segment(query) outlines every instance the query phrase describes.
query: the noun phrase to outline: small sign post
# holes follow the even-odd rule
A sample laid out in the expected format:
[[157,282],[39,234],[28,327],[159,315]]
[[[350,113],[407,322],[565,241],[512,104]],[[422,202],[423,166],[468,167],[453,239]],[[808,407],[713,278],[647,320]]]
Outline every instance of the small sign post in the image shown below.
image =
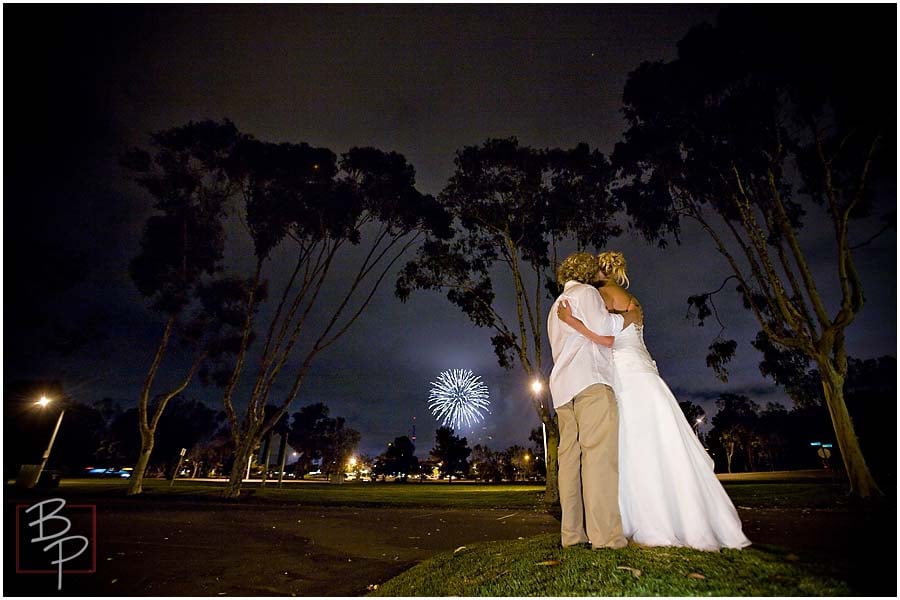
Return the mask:
[[174,486],[174,482],[178,475],[180,471],[183,460],[186,453],[186,448],[182,448],[180,452],[179,461],[178,459],[177,465],[175,469],[172,474],[170,482],[170,487]]

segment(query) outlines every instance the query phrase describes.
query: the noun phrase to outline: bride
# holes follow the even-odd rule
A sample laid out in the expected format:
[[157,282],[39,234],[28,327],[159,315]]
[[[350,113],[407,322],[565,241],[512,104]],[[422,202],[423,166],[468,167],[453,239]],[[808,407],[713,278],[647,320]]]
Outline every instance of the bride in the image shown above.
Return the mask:
[[[643,341],[643,323],[628,326],[614,338],[613,353],[616,376],[615,390],[619,411],[619,501],[624,534],[635,543],[650,546],[686,546],[703,550],[746,547],[752,543],[743,533],[737,512],[714,472],[713,462],[688,423],[671,391],[661,377]],[[631,303],[640,304],[626,289],[629,285],[624,257],[620,252],[604,252],[598,256],[602,285],[600,292],[610,312],[626,311]],[[574,316],[566,303],[560,303],[557,313],[558,317],[596,343],[608,345],[609,337],[596,335]]]

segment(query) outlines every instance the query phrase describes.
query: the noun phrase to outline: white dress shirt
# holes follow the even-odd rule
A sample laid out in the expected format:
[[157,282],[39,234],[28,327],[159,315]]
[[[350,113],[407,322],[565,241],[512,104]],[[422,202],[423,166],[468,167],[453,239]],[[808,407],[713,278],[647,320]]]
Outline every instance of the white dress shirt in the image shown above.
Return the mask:
[[623,328],[624,316],[609,313],[598,290],[592,286],[574,281],[567,281],[563,293],[551,306],[547,326],[554,364],[549,382],[554,408],[561,407],[586,388],[594,384],[606,384],[613,388],[615,375],[611,348],[594,343],[557,317],[557,304],[564,299],[568,300],[573,315],[580,320],[591,330],[600,335],[617,335]]

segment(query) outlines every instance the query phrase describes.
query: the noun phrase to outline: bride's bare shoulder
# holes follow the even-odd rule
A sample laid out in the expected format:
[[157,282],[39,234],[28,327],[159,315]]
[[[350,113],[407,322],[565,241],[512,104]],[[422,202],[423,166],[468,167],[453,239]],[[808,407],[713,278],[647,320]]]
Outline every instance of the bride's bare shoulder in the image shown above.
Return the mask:
[[623,288],[610,286],[608,287],[604,286],[599,289],[607,306],[621,311],[626,309],[633,296],[625,290]]

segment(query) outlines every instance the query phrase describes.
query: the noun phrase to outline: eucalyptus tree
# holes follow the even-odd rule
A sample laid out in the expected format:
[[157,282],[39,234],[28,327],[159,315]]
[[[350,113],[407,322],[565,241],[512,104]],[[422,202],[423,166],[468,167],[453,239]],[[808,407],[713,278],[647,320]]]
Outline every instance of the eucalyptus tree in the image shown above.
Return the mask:
[[500,466],[501,462],[501,458],[500,453],[494,451],[485,445],[478,444],[473,447],[470,461],[473,473],[478,479],[488,482],[498,482],[502,480],[502,474]]
[[759,406],[753,401],[743,395],[728,393],[724,393],[716,401],[717,412],[712,419],[712,428],[708,437],[719,444],[724,451],[728,473],[732,473],[732,463],[735,452],[740,449],[746,458],[745,463],[747,470],[752,470],[752,443],[756,435],[756,430],[759,418]]
[[[369,148],[353,148],[338,158],[332,151],[303,144],[262,142],[246,135],[238,145],[230,163],[229,178],[240,186],[241,213],[253,247],[251,285],[242,305],[243,328],[234,360],[218,363],[217,375],[224,386],[223,401],[235,445],[235,464],[224,495],[232,498],[239,494],[243,469],[256,446],[295,400],[316,356],[342,337],[368,306],[377,289],[399,259],[427,233],[438,237],[448,234],[449,222],[433,198],[416,190],[414,170],[400,154]],[[265,312],[255,291],[286,270]],[[240,383],[247,382],[240,393],[241,406],[235,402]],[[264,407],[271,401],[276,409],[267,415]],[[254,337],[258,337],[259,348],[250,349]]]
[[[873,12],[823,7],[812,21],[805,12],[732,6],[722,11],[717,25],[696,27],[680,42],[677,60],[643,64],[630,75],[623,95],[628,128],[612,159],[624,181],[616,194],[623,200],[635,228],[652,241],[678,240],[683,220],[693,221],[706,233],[723,259],[745,305],[759,323],[766,340],[816,365],[852,492],[864,497],[880,494],[864,458],[843,398],[847,371],[846,331],[866,301],[855,255],[877,228],[868,217],[877,209],[890,227],[896,219],[895,196],[876,193],[879,175],[895,179],[894,132],[896,128],[896,79],[869,76],[865,64],[878,56],[894,56],[893,12],[885,12],[883,21]],[[735,352],[736,342],[718,337],[710,347],[709,363],[725,376],[724,366]],[[831,244],[830,277],[824,277],[812,260],[822,243]],[[690,297],[691,305],[707,318],[714,311],[713,292]],[[827,224],[817,237],[807,226],[818,219]]]
[[[475,325],[492,329],[492,343],[500,366],[510,369],[518,365],[529,378],[543,378],[543,342],[548,303],[559,291],[555,275],[560,245],[573,239],[580,248],[589,244],[601,248],[608,238],[621,232],[612,219],[618,207],[607,193],[612,176],[605,156],[583,144],[569,150],[538,150],[520,145],[515,138],[487,140],[483,145],[465,147],[455,155],[456,170],[439,196],[439,202],[455,218],[456,230],[452,240],[429,238],[420,248],[415,259],[407,264],[397,281],[397,296],[406,301],[414,289],[444,291],[448,300],[461,309]],[[536,394],[531,397],[539,418],[546,428],[548,454],[545,502],[558,503],[557,454],[559,435],[547,396]]]
[[[165,321],[138,398],[137,411],[141,446],[129,485],[128,494],[141,494],[143,478],[154,446],[157,428],[170,400],[184,391],[210,354],[223,353],[228,344],[228,302],[243,290],[244,281],[220,277],[224,248],[224,220],[227,202],[234,192],[234,186],[224,170],[240,136],[232,123],[204,121],[155,133],[151,137],[153,153],[140,149],[130,150],[121,161],[137,184],[151,195],[155,211],[146,222],[138,255],[130,263],[131,278],[154,312]],[[154,394],[161,367],[175,340],[186,346],[190,358],[188,367],[167,366],[166,384]]]
[[295,475],[301,478],[314,469],[314,462],[322,458],[322,450],[326,443],[325,439],[330,419],[328,407],[324,403],[318,402],[303,406],[298,411],[293,413],[289,432],[290,446],[297,452],[298,456],[295,465]]
[[[344,417],[329,417],[329,408],[322,403],[314,403],[303,407],[292,415],[293,419],[289,428],[287,428],[287,415],[282,416],[282,420],[285,424],[285,432],[290,434],[292,447],[299,453],[295,468],[295,474],[304,475],[312,469],[314,461],[319,460],[321,472],[328,475],[342,475],[347,469],[349,459],[355,451],[361,438],[361,433],[346,426]],[[278,426],[270,431],[270,436]],[[270,405],[267,410],[275,408]]]
[[415,446],[408,436],[402,436],[394,439],[387,447],[384,453],[377,457],[373,470],[373,475],[397,475],[401,481],[406,482],[409,475],[419,475],[422,471],[422,467],[415,453]]
[[357,430],[347,427],[344,417],[337,417],[328,420],[325,440],[326,444],[322,449],[322,461],[321,468],[322,472],[331,476],[337,476],[341,482],[347,469],[349,460],[356,451],[362,435]]
[[467,438],[454,435],[454,430],[449,427],[439,427],[435,432],[435,444],[430,453],[431,457],[437,462],[441,476],[446,476],[451,483],[454,476],[460,477],[468,476],[470,469],[469,457],[472,451],[468,446]]

